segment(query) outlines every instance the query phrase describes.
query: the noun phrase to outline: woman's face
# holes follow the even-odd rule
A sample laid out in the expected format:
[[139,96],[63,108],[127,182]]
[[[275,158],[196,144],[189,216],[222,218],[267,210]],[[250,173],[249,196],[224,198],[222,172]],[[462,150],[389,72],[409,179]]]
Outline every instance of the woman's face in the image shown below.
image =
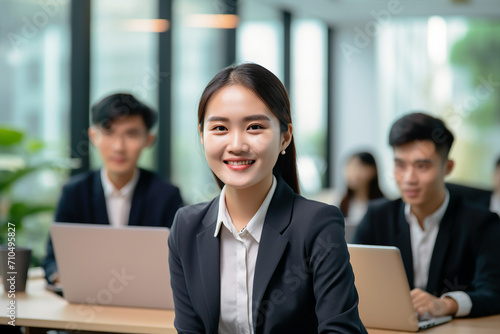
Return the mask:
[[368,187],[370,182],[375,176],[376,172],[375,167],[363,163],[359,158],[355,156],[348,161],[346,168],[345,174],[347,186],[352,190],[357,191]]
[[272,182],[272,171],[280,152],[290,144],[292,128],[290,123],[287,133],[281,134],[279,120],[268,108],[264,102],[250,90],[240,85],[230,85],[221,89],[212,96],[207,105],[203,122],[203,132],[200,127],[201,140],[209,166],[216,176],[229,187],[237,189],[245,189],[255,187],[269,187]]

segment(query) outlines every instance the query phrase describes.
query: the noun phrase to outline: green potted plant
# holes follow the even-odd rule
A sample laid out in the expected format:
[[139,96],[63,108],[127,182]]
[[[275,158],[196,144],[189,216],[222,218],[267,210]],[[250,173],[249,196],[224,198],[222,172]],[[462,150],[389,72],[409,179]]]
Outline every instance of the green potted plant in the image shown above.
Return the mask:
[[[4,244],[6,241],[8,226],[15,226],[16,241],[20,241],[20,237],[24,233],[23,223],[28,217],[42,213],[52,213],[54,209],[54,203],[45,203],[48,201],[34,201],[29,198],[23,198],[14,194],[14,190],[17,185],[36,173],[46,169],[54,169],[61,170],[54,163],[40,160],[41,153],[44,146],[41,141],[27,138],[23,132],[6,127],[0,126],[0,244]],[[32,259],[32,265],[39,265],[41,259],[34,256]],[[29,188],[29,191],[34,192],[38,191],[35,186],[34,189]],[[33,246],[31,245],[22,245],[17,242],[16,246]]]

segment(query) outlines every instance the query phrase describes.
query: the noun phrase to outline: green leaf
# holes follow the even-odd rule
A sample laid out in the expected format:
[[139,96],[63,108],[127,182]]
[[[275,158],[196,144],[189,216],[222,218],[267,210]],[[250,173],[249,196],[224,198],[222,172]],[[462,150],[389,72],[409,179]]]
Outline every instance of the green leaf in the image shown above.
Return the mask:
[[14,172],[9,172],[4,174],[4,176],[0,181],[0,193],[7,190],[7,189],[19,179],[30,173],[31,173],[37,170],[37,168],[35,167],[32,167],[28,168],[20,169]]
[[42,164],[21,169],[17,170],[13,172],[7,172],[1,173],[4,175],[0,179],[0,193],[5,191],[13,184],[18,180],[27,175],[36,171],[40,170],[44,168],[52,168],[56,167],[50,162],[47,162]]
[[0,128],[0,145],[3,146],[11,146],[17,144],[19,144],[22,140],[24,136],[25,135],[21,132],[14,130],[6,128]]
[[30,139],[26,144],[27,151],[30,153],[33,153],[38,151],[44,147],[44,143],[42,141],[34,139]]
[[43,212],[52,211],[54,210],[54,206],[46,205],[32,205],[22,202],[16,202],[11,205],[9,212],[9,222],[15,223],[16,225],[20,226],[22,221],[24,217],[35,214]]
[[[500,24],[496,21],[482,21],[471,20],[469,24],[467,33],[451,47],[450,58],[451,64],[464,69],[470,74],[470,84],[471,88],[469,97],[476,101],[475,105],[468,110],[467,123],[481,128],[487,128],[500,124],[500,118],[498,112],[500,105],[500,97],[496,84],[500,79],[500,64],[498,56],[500,51]],[[477,91],[482,95],[479,98]]]

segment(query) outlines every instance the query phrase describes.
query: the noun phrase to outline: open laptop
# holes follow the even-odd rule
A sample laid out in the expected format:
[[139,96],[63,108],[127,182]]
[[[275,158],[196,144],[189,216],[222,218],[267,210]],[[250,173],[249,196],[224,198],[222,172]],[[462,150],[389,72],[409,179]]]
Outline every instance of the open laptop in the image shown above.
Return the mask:
[[407,331],[415,331],[435,326],[450,321],[453,317],[447,316],[422,320],[417,319],[417,314],[413,306],[410,294],[410,290],[399,249],[395,247],[358,245],[348,244],[351,264],[355,275],[355,283],[359,296],[359,308],[360,317],[365,327]]
[[51,235],[62,286],[64,298],[73,303],[109,305],[169,309],[174,309],[168,262],[168,237],[170,229],[162,227],[115,227],[108,225],[69,223],[54,223],[51,227]]

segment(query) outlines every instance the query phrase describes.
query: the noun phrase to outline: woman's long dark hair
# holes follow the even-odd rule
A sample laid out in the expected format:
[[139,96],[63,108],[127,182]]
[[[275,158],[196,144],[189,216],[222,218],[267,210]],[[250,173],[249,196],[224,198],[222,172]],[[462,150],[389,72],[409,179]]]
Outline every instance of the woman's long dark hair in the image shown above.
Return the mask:
[[[362,164],[369,166],[375,167],[375,175],[369,183],[368,199],[371,200],[379,198],[384,197],[384,196],[379,186],[377,165],[375,159],[371,153],[367,152],[360,152],[352,155],[349,160],[356,158],[360,160]],[[348,216],[350,201],[354,195],[354,191],[348,187],[347,191],[342,200],[339,207],[344,216],[346,217]]]
[[[265,68],[259,65],[251,63],[245,63],[240,65],[227,67],[218,72],[208,84],[203,93],[200,99],[198,110],[198,123],[202,132],[203,132],[204,119],[208,102],[215,93],[226,86],[235,85],[240,85],[254,92],[266,105],[269,109],[279,120],[281,133],[285,133],[288,129],[288,124],[292,124],[289,96],[284,86],[278,78],[271,72]],[[285,156],[280,154],[273,170],[274,175],[280,175],[296,193],[300,192],[297,173],[296,160],[296,153],[293,136],[292,140],[287,148]],[[214,174],[214,176],[220,188],[225,184]]]

